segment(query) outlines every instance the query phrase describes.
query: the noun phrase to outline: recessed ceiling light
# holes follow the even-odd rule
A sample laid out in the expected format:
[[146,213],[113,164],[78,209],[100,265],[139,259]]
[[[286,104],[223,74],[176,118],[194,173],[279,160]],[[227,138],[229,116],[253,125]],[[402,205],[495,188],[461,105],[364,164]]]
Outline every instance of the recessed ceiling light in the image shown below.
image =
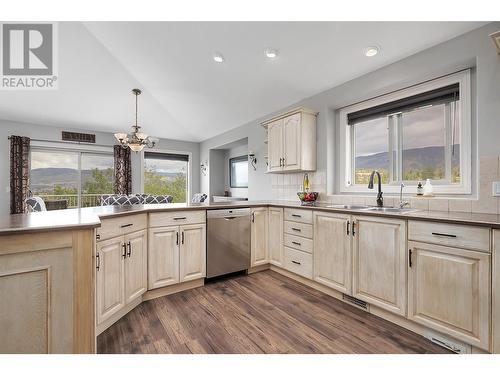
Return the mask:
[[278,51],[276,49],[270,48],[266,48],[264,51],[265,54],[267,58],[272,59],[276,58],[278,55]]
[[220,53],[216,52],[213,56],[213,60],[218,63],[223,63],[225,60],[224,56]]
[[379,50],[379,47],[375,46],[370,46],[366,48],[364,52],[366,57],[372,57],[378,54]]

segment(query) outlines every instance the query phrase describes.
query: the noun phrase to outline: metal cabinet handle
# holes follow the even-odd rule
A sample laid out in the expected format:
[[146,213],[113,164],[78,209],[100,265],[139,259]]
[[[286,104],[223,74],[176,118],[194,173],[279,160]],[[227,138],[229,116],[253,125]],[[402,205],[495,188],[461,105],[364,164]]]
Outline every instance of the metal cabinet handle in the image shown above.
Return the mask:
[[301,265],[301,263],[293,260],[291,262],[298,265]]
[[126,248],[126,244],[124,243],[123,242],[122,247],[123,251],[122,258],[125,259],[127,254]]
[[176,235],[176,245],[179,245],[179,233],[177,230]]
[[128,227],[133,226],[133,223],[131,223],[127,224],[121,225],[121,228],[125,228]]
[[301,246],[301,243],[294,241],[292,241],[292,245],[293,244],[300,246]]
[[292,227],[291,229],[294,231],[299,232],[301,232],[301,229]]
[[181,232],[181,243],[184,244],[184,232]]
[[96,234],[96,240],[100,240],[101,239],[101,235],[100,234]]
[[256,213],[252,212],[252,215],[251,220],[253,224],[255,221],[255,214]]
[[355,236],[356,232],[355,231],[355,227],[356,223],[354,220],[352,223],[352,236]]
[[412,265],[412,251],[413,250],[409,249],[409,266],[411,269]]
[[127,255],[130,259],[131,253],[131,243],[130,241],[127,243],[128,249]]
[[295,217],[301,218],[302,216],[298,214],[293,214],[290,216]]
[[347,220],[346,227],[346,234],[349,235],[350,235],[350,222],[351,221]]
[[185,220],[188,218],[186,217],[174,217],[173,220]]
[[457,236],[455,235],[440,233],[436,232],[432,232],[432,235],[447,237],[452,238],[457,238]]
[[96,257],[96,268],[98,272],[100,269],[100,256],[99,252],[97,252]]

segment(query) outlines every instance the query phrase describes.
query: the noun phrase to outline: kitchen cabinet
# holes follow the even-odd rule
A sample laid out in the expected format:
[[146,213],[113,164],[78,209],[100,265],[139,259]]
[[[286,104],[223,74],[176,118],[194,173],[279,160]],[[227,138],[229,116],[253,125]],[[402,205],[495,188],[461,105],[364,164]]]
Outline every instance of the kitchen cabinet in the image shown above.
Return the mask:
[[206,276],[206,224],[193,224],[180,226],[180,249],[179,264],[180,282],[184,282],[201,278]]
[[271,207],[269,209],[269,225],[268,229],[269,233],[268,243],[269,249],[269,262],[274,265],[278,266],[282,266],[283,262],[283,208]]
[[150,290],[196,279],[202,278],[206,276],[206,224],[189,224],[178,226],[174,226],[150,228],[149,233],[148,261],[149,265],[148,276],[148,286]]
[[251,267],[262,265],[269,263],[268,231],[268,208],[264,207],[252,208],[251,229]]
[[316,168],[316,119],[317,113],[304,108],[298,108],[266,121],[261,124],[267,129],[268,143],[268,172],[274,172],[279,173],[283,172],[314,171]]
[[179,226],[172,226],[170,227],[161,227],[149,229],[148,260],[148,288],[153,289],[179,283]]
[[416,242],[409,242],[408,267],[408,318],[425,326],[485,350],[489,350],[490,314],[491,293],[490,288],[490,277],[491,257],[489,253],[460,249],[446,246]]
[[404,220],[392,219],[379,217],[353,216],[351,228],[353,243],[353,263],[352,296],[399,315],[406,315],[407,282],[406,273],[407,268],[406,245],[406,224]]
[[124,241],[127,250],[124,264],[125,294],[125,304],[129,304],[139,297],[147,291],[147,234],[146,229],[126,236],[125,236]]
[[96,274],[97,286],[97,323],[99,324],[105,321],[114,314],[119,311],[125,306],[124,293],[124,262],[126,251],[123,236],[105,240],[97,243],[96,256],[96,266],[97,270]]
[[323,284],[336,290],[349,295],[352,293],[352,259],[350,223],[351,219],[350,215],[321,212],[314,212],[314,280],[319,283]]

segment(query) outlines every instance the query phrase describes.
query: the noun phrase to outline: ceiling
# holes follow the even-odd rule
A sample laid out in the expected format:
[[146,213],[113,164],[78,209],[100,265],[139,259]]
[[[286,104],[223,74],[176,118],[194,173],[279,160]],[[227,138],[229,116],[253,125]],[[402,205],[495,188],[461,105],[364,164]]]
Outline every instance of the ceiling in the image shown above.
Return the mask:
[[[147,134],[157,137],[199,142],[292,104],[298,101],[481,26],[478,22],[208,22],[61,22],[59,26],[59,89],[49,91],[0,91],[0,118],[46,125],[111,132],[128,130],[134,119],[134,98],[130,91],[134,86],[142,89],[144,94],[139,97],[139,122]],[[263,53],[265,47],[273,47],[279,50],[279,57],[271,62]],[[380,46],[380,54],[370,58],[364,56],[364,48],[373,45]],[[226,60],[223,64],[215,63],[212,58],[214,51],[222,52]]]

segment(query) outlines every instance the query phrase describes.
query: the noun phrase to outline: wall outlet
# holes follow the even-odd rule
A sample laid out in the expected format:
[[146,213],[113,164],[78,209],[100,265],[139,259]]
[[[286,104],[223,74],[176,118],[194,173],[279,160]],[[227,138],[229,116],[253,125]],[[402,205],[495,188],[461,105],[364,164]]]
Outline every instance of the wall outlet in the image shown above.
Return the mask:
[[492,195],[495,196],[500,196],[500,181],[496,181],[492,183]]

